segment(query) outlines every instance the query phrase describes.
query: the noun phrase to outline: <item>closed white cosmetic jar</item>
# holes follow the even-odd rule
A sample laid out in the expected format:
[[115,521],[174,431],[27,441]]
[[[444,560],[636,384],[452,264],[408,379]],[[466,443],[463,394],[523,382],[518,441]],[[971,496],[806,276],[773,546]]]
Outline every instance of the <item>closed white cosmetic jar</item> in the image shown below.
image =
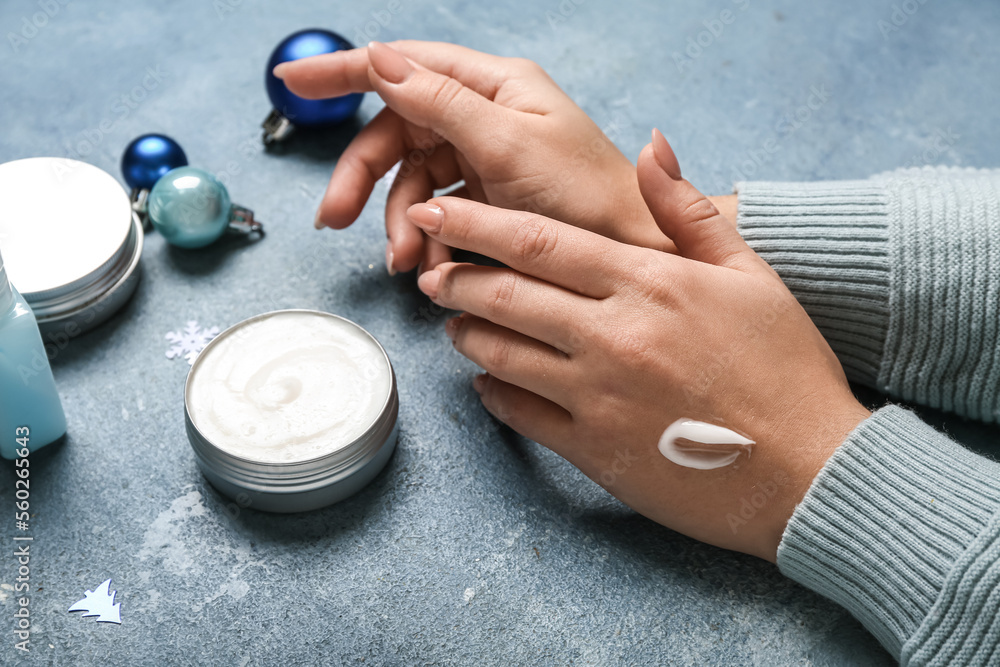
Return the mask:
[[47,343],[73,337],[102,323],[122,307],[134,292],[140,277],[139,269],[144,237],[142,226],[132,210],[128,195],[111,175],[92,165],[70,159],[44,157],[18,160],[0,164],[0,241],[9,278],[31,307]]
[[359,325],[339,316],[312,310],[282,310],[255,316],[224,331],[202,351],[190,369],[185,388],[185,416],[187,431],[200,470],[215,488],[244,507],[273,512],[298,512],[321,508],[348,497],[370,482],[388,462],[398,440],[398,396],[395,376],[388,355],[375,338]]

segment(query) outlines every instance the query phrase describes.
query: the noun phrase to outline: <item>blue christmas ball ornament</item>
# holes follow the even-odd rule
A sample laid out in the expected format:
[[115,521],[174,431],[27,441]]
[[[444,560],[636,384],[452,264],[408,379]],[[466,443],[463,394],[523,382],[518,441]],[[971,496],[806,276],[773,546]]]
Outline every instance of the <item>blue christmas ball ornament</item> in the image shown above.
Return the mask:
[[313,127],[339,123],[351,117],[357,112],[363,97],[363,93],[352,93],[344,96],[319,100],[308,100],[293,94],[282,81],[273,75],[273,68],[281,63],[317,55],[352,49],[353,45],[340,35],[324,29],[307,29],[288,35],[272,52],[266,68],[266,89],[274,109],[264,124],[265,129],[264,142],[268,143],[281,140],[290,133],[292,125],[302,127]]
[[233,206],[227,189],[215,176],[203,170],[191,167],[180,167],[169,172],[157,181],[149,195],[148,206],[149,219],[158,232],[172,245],[187,248],[200,248],[217,240],[226,230],[233,214]]
[[134,139],[124,151],[121,161],[122,174],[129,187],[136,190],[151,190],[159,179],[171,170],[189,164],[182,147],[170,137],[160,134],[145,134]]

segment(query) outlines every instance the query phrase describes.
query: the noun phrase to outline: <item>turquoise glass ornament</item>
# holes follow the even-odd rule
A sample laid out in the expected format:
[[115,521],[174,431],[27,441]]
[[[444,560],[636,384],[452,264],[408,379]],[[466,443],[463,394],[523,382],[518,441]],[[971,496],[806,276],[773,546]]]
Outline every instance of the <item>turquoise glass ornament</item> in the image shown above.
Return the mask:
[[260,223],[254,221],[252,211],[233,204],[226,188],[215,176],[201,169],[186,166],[171,170],[157,181],[150,193],[148,201],[148,216],[154,227],[170,244],[184,248],[200,248],[215,242],[230,228],[245,232],[263,232]]

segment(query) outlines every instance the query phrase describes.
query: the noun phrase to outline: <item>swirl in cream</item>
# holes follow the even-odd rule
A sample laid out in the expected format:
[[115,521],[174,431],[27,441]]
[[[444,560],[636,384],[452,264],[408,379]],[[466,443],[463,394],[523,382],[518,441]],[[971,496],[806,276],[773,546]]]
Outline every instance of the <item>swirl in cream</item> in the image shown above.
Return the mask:
[[269,463],[306,461],[340,450],[358,438],[376,421],[391,391],[391,371],[382,351],[368,334],[349,321],[310,312],[279,312],[231,331],[206,350],[195,364],[189,388],[189,407],[193,423],[206,438],[222,450],[245,459]]

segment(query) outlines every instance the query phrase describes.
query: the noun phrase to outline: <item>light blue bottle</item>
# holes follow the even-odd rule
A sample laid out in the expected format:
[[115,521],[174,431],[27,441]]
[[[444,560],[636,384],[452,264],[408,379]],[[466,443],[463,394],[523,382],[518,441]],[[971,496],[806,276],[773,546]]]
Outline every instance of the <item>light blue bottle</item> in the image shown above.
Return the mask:
[[60,438],[66,431],[66,420],[35,316],[25,301],[9,282],[0,255],[0,456],[6,459],[18,458],[16,453],[26,442],[31,453]]

